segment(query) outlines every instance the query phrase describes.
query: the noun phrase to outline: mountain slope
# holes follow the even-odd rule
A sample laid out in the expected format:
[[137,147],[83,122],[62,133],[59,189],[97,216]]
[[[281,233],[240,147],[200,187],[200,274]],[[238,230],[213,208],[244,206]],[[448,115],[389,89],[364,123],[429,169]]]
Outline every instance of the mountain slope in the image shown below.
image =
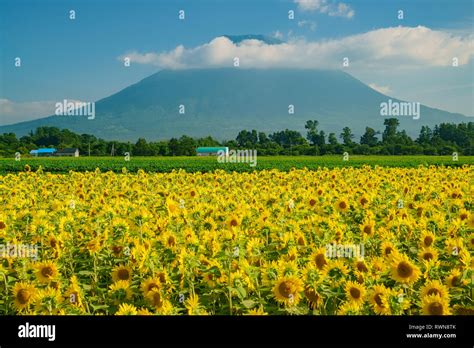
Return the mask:
[[[143,137],[149,140],[166,139],[183,135],[198,136],[210,135],[219,139],[232,139],[243,129],[270,132],[287,128],[304,132],[304,123],[310,119],[318,119],[322,130],[339,134],[343,127],[349,126],[358,137],[362,134],[366,125],[382,131],[384,117],[380,116],[380,103],[389,99],[346,73],[338,71],[291,69],[250,69],[226,68],[222,69],[198,69],[173,71],[163,70],[111,96],[96,102],[96,117],[92,120],[78,116],[56,116],[0,127],[0,133],[11,132],[21,136],[40,126],[54,126],[82,133],[89,133],[106,139],[133,140]],[[421,106],[421,117],[417,121],[407,116],[399,117],[402,129],[406,129],[410,135],[416,135],[421,125],[432,125],[444,122],[466,122],[470,119],[461,115]],[[288,104],[294,105],[294,114],[288,114]],[[185,114],[179,114],[179,105],[185,105]]]

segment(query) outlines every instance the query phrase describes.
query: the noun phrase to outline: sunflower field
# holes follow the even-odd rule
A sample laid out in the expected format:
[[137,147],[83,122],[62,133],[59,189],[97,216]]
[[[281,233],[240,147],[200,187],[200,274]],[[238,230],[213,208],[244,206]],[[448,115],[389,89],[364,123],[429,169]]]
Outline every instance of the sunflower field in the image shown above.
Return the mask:
[[[119,315],[129,314],[148,315],[265,315],[304,314],[327,315],[364,315],[473,314],[473,272],[474,226],[473,201],[474,191],[472,165],[459,167],[423,166],[415,168],[361,167],[254,171],[247,173],[219,171],[190,173],[180,170],[164,173],[129,172],[124,168],[121,173],[94,171],[57,174],[31,170],[0,176],[0,291],[0,314]],[[355,254],[347,253],[348,246],[360,251]]]

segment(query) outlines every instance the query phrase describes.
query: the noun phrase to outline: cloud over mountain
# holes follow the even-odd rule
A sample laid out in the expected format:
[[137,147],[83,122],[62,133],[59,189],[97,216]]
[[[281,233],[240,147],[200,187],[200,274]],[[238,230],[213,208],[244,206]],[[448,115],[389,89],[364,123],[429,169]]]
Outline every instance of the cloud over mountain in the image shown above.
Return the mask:
[[205,44],[189,48],[180,45],[170,51],[141,53],[135,51],[129,52],[119,57],[120,61],[129,56],[132,63],[151,64],[164,69],[175,69],[229,67],[233,66],[234,58],[239,57],[241,68],[301,68],[336,69],[342,67],[343,58],[347,56],[351,68],[360,69],[391,69],[429,67],[451,66],[455,56],[458,60],[459,65],[467,64],[474,54],[474,35],[453,34],[443,31],[433,30],[423,26],[413,27],[398,26],[373,30],[365,33],[348,36],[342,38],[318,41],[308,41],[299,39],[275,44],[256,39],[248,39],[236,42],[225,36],[217,37]]

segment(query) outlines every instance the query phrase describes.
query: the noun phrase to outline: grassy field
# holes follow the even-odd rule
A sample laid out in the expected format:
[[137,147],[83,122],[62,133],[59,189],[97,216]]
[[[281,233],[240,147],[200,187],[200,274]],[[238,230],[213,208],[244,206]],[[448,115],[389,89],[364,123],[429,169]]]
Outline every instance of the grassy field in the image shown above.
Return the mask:
[[93,171],[97,168],[103,171],[121,172],[124,167],[130,172],[135,172],[141,169],[148,172],[169,172],[182,169],[188,172],[207,172],[220,169],[230,172],[250,172],[255,170],[270,169],[275,168],[284,171],[303,168],[314,169],[321,167],[333,168],[338,167],[360,167],[365,165],[408,168],[413,167],[434,165],[455,167],[474,164],[474,156],[461,156],[457,161],[453,161],[451,156],[350,156],[349,161],[343,161],[342,156],[276,156],[272,157],[258,157],[257,165],[253,167],[246,163],[219,163],[215,157],[132,157],[129,161],[125,161],[124,157],[89,157],[69,158],[65,157],[57,158],[22,158],[20,162],[12,158],[0,158],[0,174],[24,171],[27,164],[34,172],[41,166],[44,171],[56,173],[65,173],[71,170],[83,172],[88,171]]

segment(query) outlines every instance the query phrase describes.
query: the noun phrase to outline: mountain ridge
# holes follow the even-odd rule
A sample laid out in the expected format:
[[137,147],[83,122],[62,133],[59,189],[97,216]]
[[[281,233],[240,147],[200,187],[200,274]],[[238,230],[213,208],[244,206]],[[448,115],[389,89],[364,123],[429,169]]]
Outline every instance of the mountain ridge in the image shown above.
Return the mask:
[[[140,137],[152,140],[167,139],[184,135],[199,137],[209,135],[221,140],[234,138],[241,129],[264,131],[268,133],[286,128],[303,132],[306,120],[317,119],[322,130],[339,134],[343,127],[349,126],[356,136],[360,136],[367,126],[383,131],[383,120],[388,117],[380,116],[380,103],[399,100],[376,91],[342,70],[291,69],[285,68],[258,69],[216,68],[208,69],[162,70],[96,102],[96,117],[92,120],[78,116],[52,116],[0,127],[0,133],[12,132],[21,136],[40,126],[53,126],[70,129],[75,132],[92,134],[106,139],[135,140]],[[433,126],[442,122],[469,122],[469,117],[421,105],[421,116],[419,120],[399,116],[401,129],[406,129],[408,134],[415,136],[422,125]],[[294,105],[294,114],[288,114],[289,105]],[[180,106],[184,106],[184,114],[180,114]]]

